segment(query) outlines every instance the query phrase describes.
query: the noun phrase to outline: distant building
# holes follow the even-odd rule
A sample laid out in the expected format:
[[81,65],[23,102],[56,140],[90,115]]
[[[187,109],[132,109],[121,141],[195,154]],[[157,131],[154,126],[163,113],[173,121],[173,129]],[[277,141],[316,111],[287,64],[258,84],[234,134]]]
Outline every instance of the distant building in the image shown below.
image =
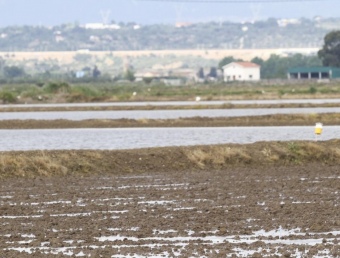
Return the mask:
[[180,78],[165,78],[161,80],[165,85],[170,86],[180,86],[184,84],[185,84],[185,80]]
[[222,67],[223,71],[223,78],[225,82],[236,81],[259,81],[260,79],[260,66],[254,63],[248,62],[232,62]]
[[177,28],[190,27],[192,24],[193,23],[185,22],[176,22],[175,27]]
[[61,31],[57,31],[55,32],[54,33],[55,37],[55,41],[58,43],[64,41],[65,39],[62,35]]
[[175,69],[171,70],[163,69],[147,69],[149,70],[140,71],[135,73],[136,82],[137,81],[158,81],[162,82],[166,85],[178,86],[183,85],[187,82],[190,81],[194,81],[196,75],[195,74],[195,70],[189,69]]
[[86,29],[108,29],[117,30],[121,28],[119,25],[115,24],[111,24],[95,23],[87,23],[89,24],[85,24],[84,27]]
[[281,27],[286,27],[288,25],[296,25],[301,24],[301,21],[298,19],[281,19],[277,20],[278,25]]
[[99,43],[100,42],[100,38],[97,36],[92,35],[89,37],[89,41],[93,42],[94,43]]
[[194,69],[186,68],[179,68],[177,69],[173,69],[169,72],[170,76],[178,78],[186,79],[184,80],[188,81],[194,81],[196,77],[196,71]]
[[340,78],[340,68],[336,67],[297,67],[289,69],[287,75],[288,79],[319,79],[319,80],[323,79],[327,79]]
[[137,72],[134,75],[136,79],[136,80],[151,79],[158,79],[166,77],[170,76],[168,75],[170,74],[166,71],[162,70],[158,70],[148,69],[149,70],[145,70]]
[[88,49],[79,49],[75,52],[82,54],[86,54],[90,53],[90,50]]
[[78,78],[83,78],[85,75],[85,71],[77,71],[75,75],[77,79]]

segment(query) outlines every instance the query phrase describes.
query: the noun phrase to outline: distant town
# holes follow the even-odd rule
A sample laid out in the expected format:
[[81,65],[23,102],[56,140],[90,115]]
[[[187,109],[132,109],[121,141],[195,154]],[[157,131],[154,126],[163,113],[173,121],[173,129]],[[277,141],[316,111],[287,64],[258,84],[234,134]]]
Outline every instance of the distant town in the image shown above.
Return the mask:
[[[231,22],[219,22],[197,23],[180,22],[170,25],[159,24],[142,26],[135,23],[110,22],[81,24],[73,23],[50,27],[44,26],[16,26],[0,28],[0,77],[4,80],[33,80],[42,79],[83,80],[99,79],[106,80],[144,82],[159,81],[171,85],[182,85],[183,83],[243,80],[276,79],[298,79],[304,76],[322,79],[320,75],[299,75],[295,73],[290,74],[289,69],[296,67],[312,67],[322,66],[322,62],[317,55],[318,51],[322,48],[326,34],[340,27],[340,19],[316,17],[312,19],[269,19],[261,21],[239,23]],[[257,71],[249,74],[242,71],[236,75],[226,74],[225,70],[230,63],[234,63],[240,70],[247,63],[255,64]]]
[[135,23],[124,23],[120,22],[79,24],[75,23],[63,24],[51,27],[41,26],[16,26],[0,28],[0,51],[14,52],[19,51],[75,51],[79,50],[104,51],[145,50],[184,49],[246,49],[291,48],[313,48],[322,46],[323,35],[340,27],[340,19],[316,17],[312,19],[269,19],[261,21],[239,23],[231,22],[219,22],[197,23],[178,22],[170,25],[160,24],[142,26]]

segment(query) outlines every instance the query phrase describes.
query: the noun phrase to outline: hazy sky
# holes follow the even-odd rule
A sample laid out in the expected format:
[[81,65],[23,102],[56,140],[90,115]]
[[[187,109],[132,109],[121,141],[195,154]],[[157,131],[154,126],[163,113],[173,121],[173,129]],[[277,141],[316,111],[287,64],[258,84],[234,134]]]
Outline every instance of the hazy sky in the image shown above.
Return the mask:
[[265,19],[270,17],[285,18],[298,18],[302,17],[311,18],[315,16],[332,17],[340,17],[340,0],[333,0],[309,1],[274,3],[189,3],[149,2],[137,0],[0,0],[0,27],[11,25],[56,25],[64,23],[77,22],[82,23],[101,22],[103,18],[109,16],[109,20],[128,22],[135,22],[143,24],[162,23],[175,23],[176,21],[189,22],[222,21],[247,21]]

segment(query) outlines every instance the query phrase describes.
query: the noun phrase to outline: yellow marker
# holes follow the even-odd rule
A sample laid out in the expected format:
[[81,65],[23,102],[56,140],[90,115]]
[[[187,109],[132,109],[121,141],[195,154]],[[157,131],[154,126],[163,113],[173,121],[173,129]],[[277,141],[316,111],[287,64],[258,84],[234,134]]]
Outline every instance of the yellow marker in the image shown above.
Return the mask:
[[316,135],[321,135],[323,130],[323,124],[321,123],[316,123],[315,127],[315,131],[314,131]]

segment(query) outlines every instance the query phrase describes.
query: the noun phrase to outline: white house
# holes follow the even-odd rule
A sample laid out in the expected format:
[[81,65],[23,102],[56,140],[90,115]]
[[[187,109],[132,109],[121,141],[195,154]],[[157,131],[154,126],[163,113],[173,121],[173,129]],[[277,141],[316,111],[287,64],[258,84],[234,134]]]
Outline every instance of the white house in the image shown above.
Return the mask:
[[228,82],[229,81],[256,81],[260,80],[260,66],[254,63],[248,62],[232,62],[222,67],[223,71],[223,75],[224,81]]
[[119,25],[115,24],[111,24],[95,23],[88,23],[84,25],[84,28],[87,29],[92,29],[96,30],[105,29],[117,30],[121,28]]

